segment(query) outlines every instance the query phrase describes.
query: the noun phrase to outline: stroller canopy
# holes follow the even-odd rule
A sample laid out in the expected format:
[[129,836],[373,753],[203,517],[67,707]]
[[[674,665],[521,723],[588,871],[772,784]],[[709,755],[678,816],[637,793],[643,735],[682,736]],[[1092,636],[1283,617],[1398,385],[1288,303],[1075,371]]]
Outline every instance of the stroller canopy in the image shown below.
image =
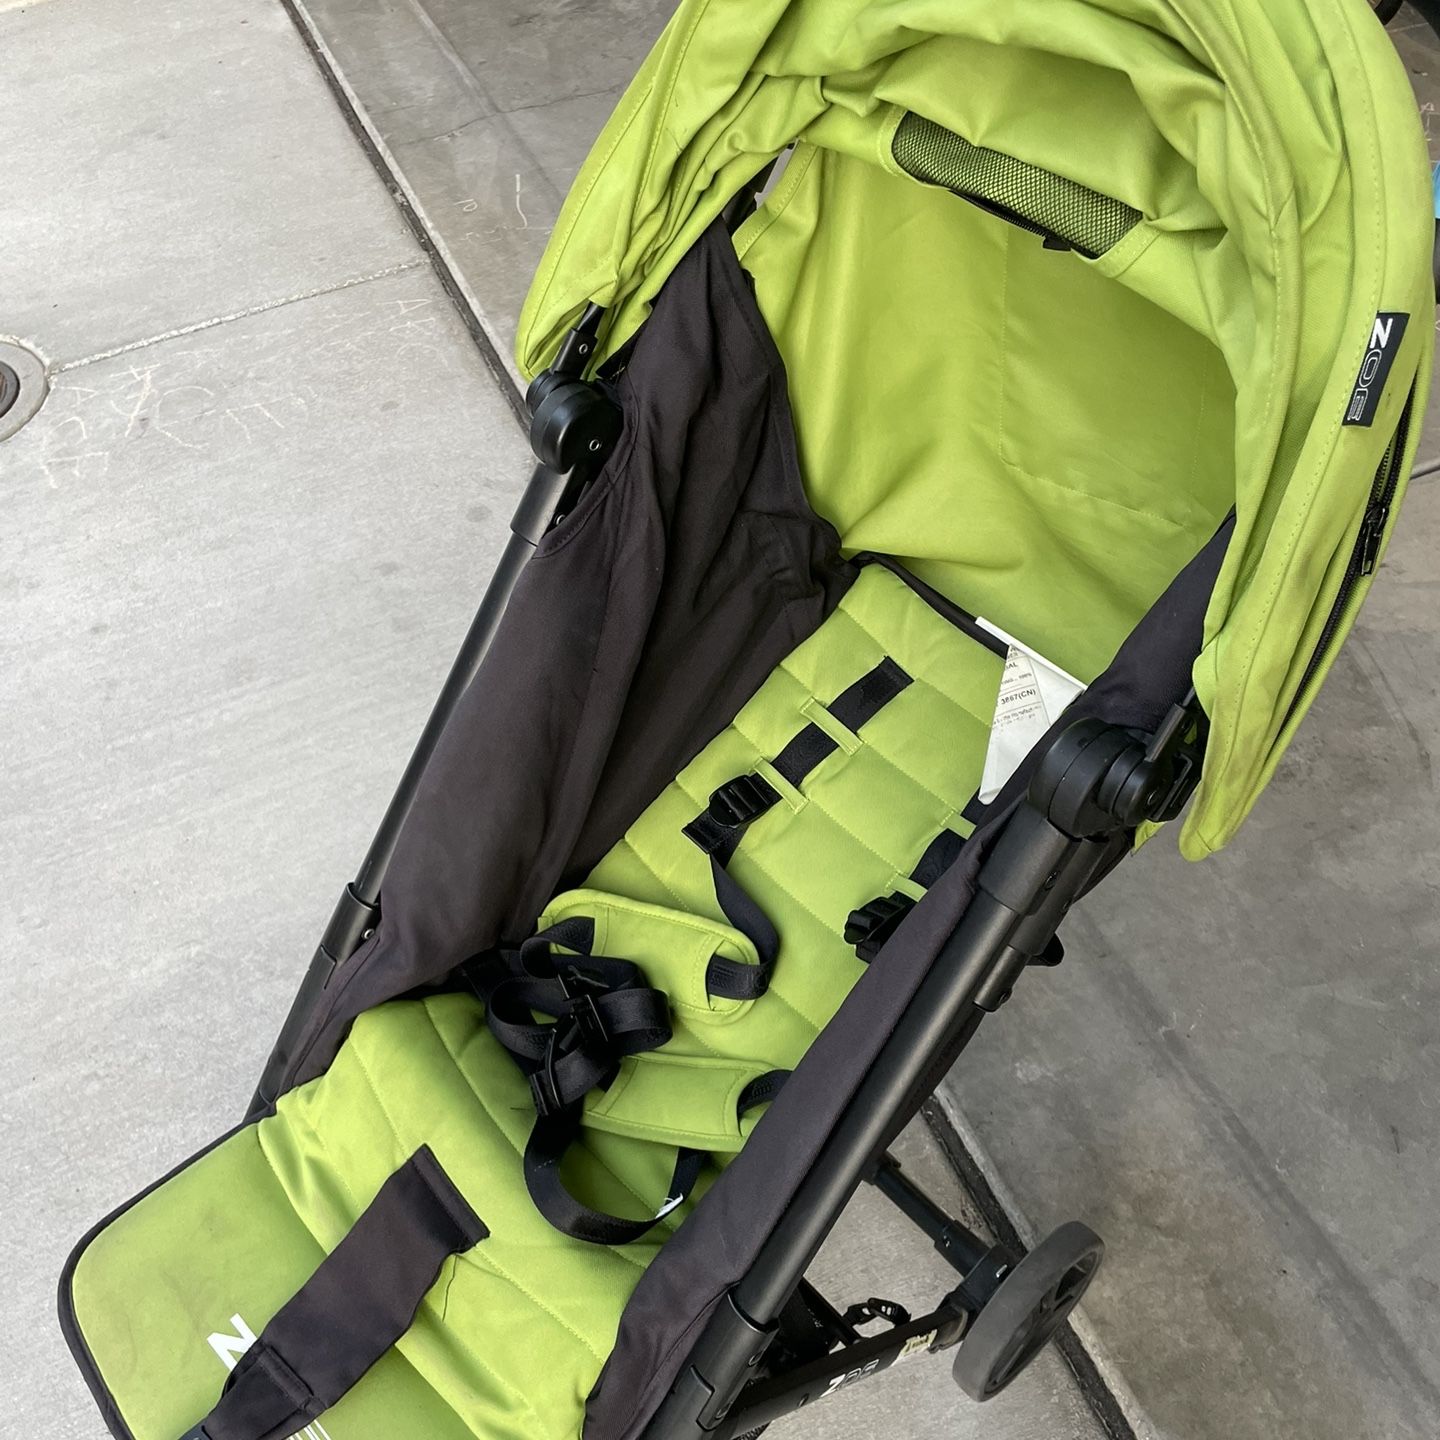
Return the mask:
[[680,258],[769,162],[788,152],[763,204],[734,237],[787,370],[807,494],[850,550],[894,554],[936,587],[1088,681],[1233,508],[1236,529],[1210,605],[1194,684],[1212,725],[1204,779],[1181,835],[1182,850],[1196,859],[1228,841],[1263,788],[1363,594],[1387,517],[1402,491],[1430,374],[1432,213],[1424,140],[1402,65],[1363,0],[684,0],[600,138],[567,200],[523,312],[516,349],[527,375],[543,368],[587,301],[608,307],[604,352],[612,355],[635,331]]

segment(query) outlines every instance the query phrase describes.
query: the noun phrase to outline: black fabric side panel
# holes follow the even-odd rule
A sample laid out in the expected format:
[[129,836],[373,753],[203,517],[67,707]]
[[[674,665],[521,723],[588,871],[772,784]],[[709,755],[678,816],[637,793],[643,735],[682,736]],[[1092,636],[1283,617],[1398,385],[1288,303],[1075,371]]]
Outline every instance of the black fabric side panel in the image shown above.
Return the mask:
[[838,534],[808,506],[801,475],[784,365],[726,232],[716,224],[674,272],[639,337],[623,383],[623,405],[643,435],[663,533],[663,566],[642,654],[623,696],[624,706],[596,794],[567,867],[566,883],[579,883],[661,790],[731,720],[780,662],[832,612],[858,572],[840,558]]
[[440,980],[472,953],[527,935],[549,896],[582,878],[659,791],[729,721],[775,666],[831,612],[855,573],[839,560],[837,536],[806,504],[796,459],[783,367],[723,228],[709,230],[668,280],[619,383],[626,425],[616,451],[597,483],[526,565],[488,657],[437,748],[386,878],[378,934],[335,975],[298,1048],[288,1085],[323,1073],[354,1015],[410,989]]
[[[622,1317],[617,1343],[588,1401],[584,1440],[635,1440],[675,1378],[716,1302],[740,1279],[813,1164],[822,1146],[945,942],[969,905],[982,859],[1023,796],[1039,746],[993,804],[957,859],[914,907],[790,1077],[744,1147],[644,1273]],[[1191,688],[1190,673],[1203,641],[1203,617],[1234,525],[1232,516],[1169,587],[1119,649],[1110,667],[1070,708],[1060,725],[1091,714],[1124,725],[1151,729]],[[892,1132],[908,1117],[892,1116]]]
[[423,1146],[385,1181],[372,1201],[298,1292],[280,1308],[231,1372],[216,1406],[191,1434],[206,1440],[282,1440],[315,1419],[342,1398],[409,1328],[423,1298],[436,1281],[446,1260],[478,1243],[489,1234],[427,1147]]

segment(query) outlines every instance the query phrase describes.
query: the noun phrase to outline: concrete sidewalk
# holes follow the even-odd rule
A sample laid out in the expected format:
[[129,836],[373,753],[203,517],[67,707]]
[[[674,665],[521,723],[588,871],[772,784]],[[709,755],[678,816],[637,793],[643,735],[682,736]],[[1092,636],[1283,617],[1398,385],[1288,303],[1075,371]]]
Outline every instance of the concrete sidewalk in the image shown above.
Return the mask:
[[[0,138],[8,201],[0,229],[0,328],[43,353],[53,388],[38,416],[0,448],[0,672],[7,732],[0,772],[0,946],[0,1147],[4,1151],[0,1376],[8,1434],[98,1440],[104,1428],[62,1343],[54,1317],[54,1287],[69,1246],[98,1218],[237,1120],[339,887],[351,875],[479,596],[529,464],[523,436],[492,372],[277,0],[167,0],[119,9],[103,0],[0,1]],[[795,1423],[794,1432],[859,1437],[885,1428],[965,1440],[1094,1440],[1100,1433],[1068,1371],[1050,1354],[1003,1399],[981,1410],[962,1399],[943,1361],[910,1364]],[[866,1196],[818,1262],[823,1283],[846,1301],[879,1293],[912,1303],[935,1299],[955,1278],[874,1196]],[[519,245],[476,222],[475,256],[491,255],[511,313],[545,207],[511,182]],[[959,1208],[966,1204],[933,1141],[919,1128],[901,1142],[906,1162]],[[604,113],[604,96],[567,108],[565,164]],[[556,118],[535,112],[540,147]],[[591,35],[570,62],[594,55]]]

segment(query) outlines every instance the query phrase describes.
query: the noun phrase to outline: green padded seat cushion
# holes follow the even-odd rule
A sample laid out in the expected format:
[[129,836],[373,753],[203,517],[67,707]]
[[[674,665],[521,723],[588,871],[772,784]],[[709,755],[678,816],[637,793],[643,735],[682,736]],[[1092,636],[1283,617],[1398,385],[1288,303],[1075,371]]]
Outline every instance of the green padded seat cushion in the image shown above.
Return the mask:
[[[478,1001],[457,993],[387,1005],[362,1016],[326,1076],[282,1098],[275,1115],[241,1131],[122,1214],[81,1254],[72,1279],[73,1304],[85,1343],[136,1440],[173,1440],[210,1409],[226,1373],[207,1337],[232,1330],[232,1315],[257,1333],[349,1229],[389,1175],[425,1143],[492,1233],[471,1250],[450,1260],[398,1348],[323,1419],[333,1440],[377,1440],[402,1434],[471,1435],[518,1440],[576,1432],[583,1403],[611,1346],[620,1309],[666,1232],[663,1228],[617,1251],[573,1241],[553,1230],[529,1201],[518,1161],[533,1118],[528,1085],[486,1028]],[[671,1164],[660,1147],[598,1134],[586,1141],[585,1193],[596,1203],[615,1210],[655,1208],[669,1178]]]
[[[680,837],[719,784],[755,772],[779,791],[782,801],[751,824],[727,869],[777,926],[782,942],[771,988],[726,1035],[742,1038],[758,1069],[793,1066],[848,992],[863,968],[842,935],[848,913],[879,895],[924,893],[908,878],[930,841],[946,827],[968,836],[972,827],[963,813],[975,796],[1004,663],[1000,655],[959,629],[889,571],[869,565],[822,628],[787,657],[731,722],[649,807],[589,876],[589,887],[723,922],[707,856]],[[905,690],[852,734],[823,705],[888,656],[912,678]],[[816,766],[797,789],[778,773],[770,761],[810,722],[837,740],[837,750]]]
[[[665,1048],[628,1060],[614,1083],[589,1098],[583,1137],[564,1162],[569,1187],[609,1214],[656,1215],[665,1201],[678,1143],[710,1151],[711,1161],[691,1200],[630,1245],[609,1248],[571,1239],[550,1226],[528,1197],[520,1161],[535,1116],[528,1082],[486,1027],[481,1002],[463,991],[391,1003],[360,1016],[327,1074],[281,1098],[275,1114],[237,1132],[119,1214],[81,1249],[69,1281],[74,1319],[96,1371],[135,1440],[173,1440],[208,1411],[247,1333],[257,1333],[347,1232],[390,1174],[425,1144],[490,1231],[478,1245],[448,1261],[400,1343],[311,1429],[317,1440],[373,1440],[403,1434],[517,1440],[578,1435],[586,1398],[614,1342],[620,1314],[641,1273],[758,1119],[736,1115],[735,1099],[747,1078],[796,1065],[864,968],[841,935],[848,912],[879,894],[920,892],[908,877],[931,840],[946,827],[962,832],[981,769],[1003,661],[994,650],[941,615],[894,573],[867,565],[830,618],[789,656],[734,718],[654,801],[590,876],[585,889],[555,898],[541,924],[581,914],[596,919],[596,951],[634,960],[669,998],[675,1038]],[[681,833],[722,783],[752,771],[768,777],[781,799],[749,827],[728,870],[765,911],[782,937],[770,989],[756,1000],[708,996],[703,979],[712,956],[754,965],[755,947],[724,920],[707,857]],[[888,656],[911,682],[852,732],[824,707]],[[809,724],[835,743],[795,786],[770,762]]]

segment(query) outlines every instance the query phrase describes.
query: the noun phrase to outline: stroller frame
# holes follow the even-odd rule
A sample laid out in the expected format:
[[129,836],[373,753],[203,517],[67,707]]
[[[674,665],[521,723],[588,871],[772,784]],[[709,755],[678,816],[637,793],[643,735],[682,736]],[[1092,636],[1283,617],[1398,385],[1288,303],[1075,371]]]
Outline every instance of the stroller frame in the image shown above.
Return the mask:
[[[975,1235],[912,1182],[886,1148],[931,1095],[985,1018],[1000,1007],[1027,966],[1059,964],[1058,927],[1070,905],[1124,856],[1137,824],[1177,816],[1199,780],[1206,723],[1192,692],[1150,736],[1092,719],[1077,721],[1052,738],[1038,758],[1025,796],[1002,824],[980,869],[974,898],[870,1068],[796,1195],[740,1280],[715,1307],[670,1389],[641,1433],[643,1440],[732,1440],[888,1368],[918,1351],[947,1349],[961,1343],[990,1306],[984,1342],[956,1351],[956,1381],[977,1400],[998,1393],[1058,1332],[1098,1265],[1103,1248],[1083,1226],[1064,1227],[1034,1250],[1026,1277],[1017,1278],[1023,1255]],[[598,388],[581,379],[604,311],[592,304],[563,344],[554,366],[530,385],[531,443],[540,458],[512,520],[510,538],[355,879],[345,887],[302,981],[251,1103],[249,1119],[273,1106],[306,1023],[331,977],[378,924],[382,882],[427,763],[491,644],[526,559],[599,473],[618,433],[618,414]],[[804,1273],[861,1183],[872,1184],[932,1241],[961,1280],[924,1316],[868,1311],[859,1320],[888,1319],[888,1330],[868,1337],[804,1280]],[[798,1296],[819,1338],[793,1353],[781,1338],[781,1314]]]

